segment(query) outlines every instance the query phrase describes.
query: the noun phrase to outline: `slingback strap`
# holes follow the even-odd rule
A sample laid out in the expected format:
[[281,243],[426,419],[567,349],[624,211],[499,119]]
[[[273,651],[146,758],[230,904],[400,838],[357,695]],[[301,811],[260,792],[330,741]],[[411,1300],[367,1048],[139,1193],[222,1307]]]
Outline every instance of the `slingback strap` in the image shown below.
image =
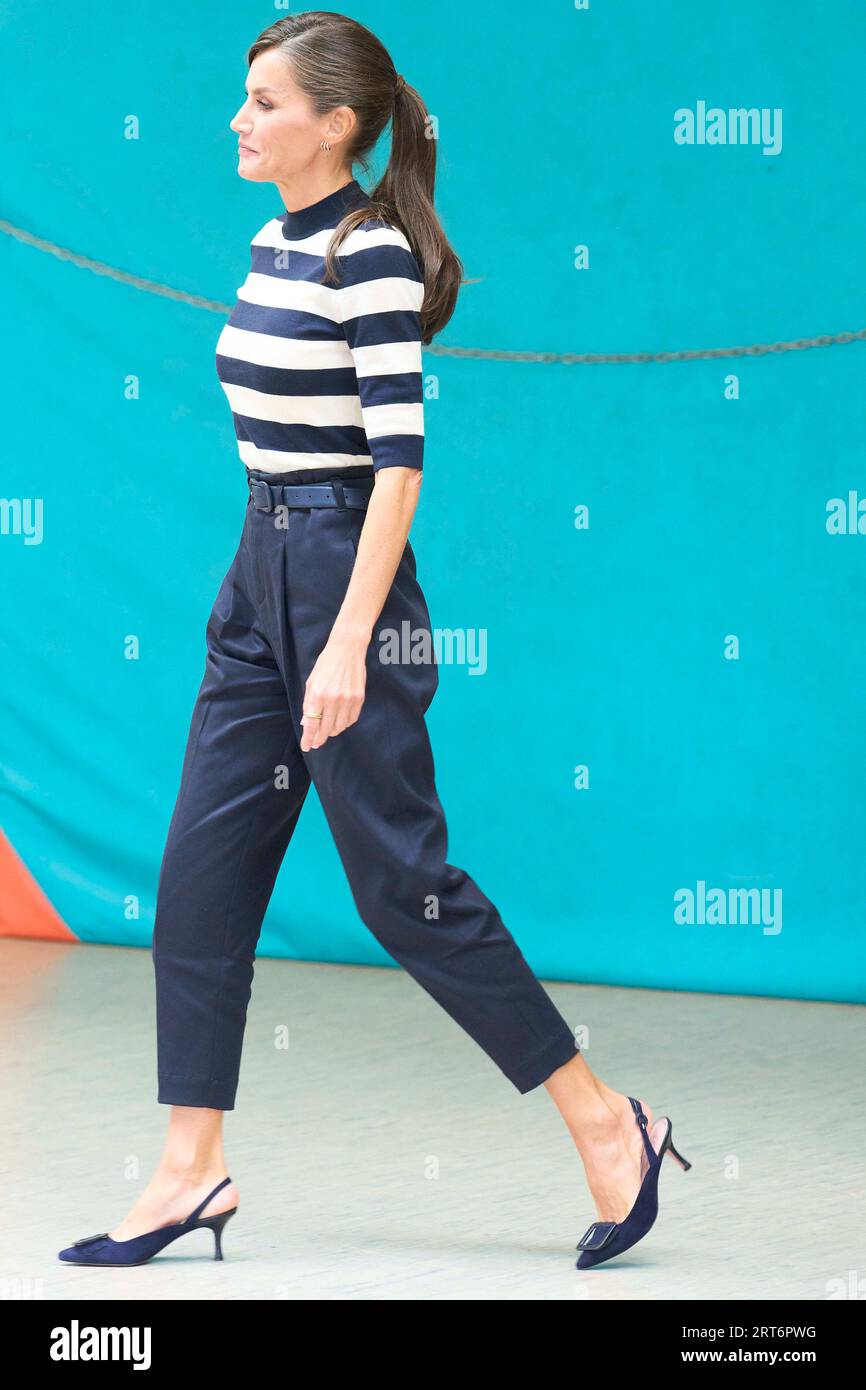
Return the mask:
[[657,1161],[659,1156],[654,1149],[648,1137],[647,1130],[648,1121],[646,1116],[643,1111],[639,1101],[629,1096],[628,1098],[635,1114],[637,1122],[641,1130],[643,1141],[649,1161],[652,1163]]
[[197,1220],[214,1196],[230,1183],[231,1179],[228,1176],[219,1183],[197,1207],[185,1221],[180,1224],[188,1225]]

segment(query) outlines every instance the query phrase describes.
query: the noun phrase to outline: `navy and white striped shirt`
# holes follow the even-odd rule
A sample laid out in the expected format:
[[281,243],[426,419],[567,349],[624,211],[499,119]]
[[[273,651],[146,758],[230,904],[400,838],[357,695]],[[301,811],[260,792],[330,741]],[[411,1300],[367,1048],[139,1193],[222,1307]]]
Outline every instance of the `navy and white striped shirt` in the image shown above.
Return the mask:
[[232,411],[240,457],[248,468],[309,483],[329,477],[366,477],[389,465],[422,469],[424,433],[420,311],[425,289],[418,264],[403,231],[370,218],[350,233],[337,252],[339,285],[321,284],[328,242],[345,211],[371,201],[355,179],[316,203],[268,221],[251,241],[251,268],[216,345],[217,372]]

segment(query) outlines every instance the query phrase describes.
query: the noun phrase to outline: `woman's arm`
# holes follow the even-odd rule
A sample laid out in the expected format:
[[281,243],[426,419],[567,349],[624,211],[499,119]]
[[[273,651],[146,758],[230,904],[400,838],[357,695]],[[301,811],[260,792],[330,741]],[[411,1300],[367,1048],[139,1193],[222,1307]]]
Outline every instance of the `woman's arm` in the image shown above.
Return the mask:
[[387,224],[354,234],[353,249],[340,264],[344,283],[335,292],[335,320],[341,326],[356,374],[361,417],[376,479],[366,511],[350,582],[327,642],[305,685],[304,716],[322,714],[320,719],[303,718],[302,751],[318,748],[358,720],[365,697],[367,648],[404,551],[421,484],[424,447],[421,311],[425,290],[421,269],[403,232]]
[[318,748],[358,720],[365,696],[367,652],[375,624],[385,602],[406,544],[421,486],[422,470],[392,465],[377,470],[358,544],[357,555],[348,588],[327,642],[315,664],[305,686],[304,712],[322,713],[321,719],[303,719],[302,751]]

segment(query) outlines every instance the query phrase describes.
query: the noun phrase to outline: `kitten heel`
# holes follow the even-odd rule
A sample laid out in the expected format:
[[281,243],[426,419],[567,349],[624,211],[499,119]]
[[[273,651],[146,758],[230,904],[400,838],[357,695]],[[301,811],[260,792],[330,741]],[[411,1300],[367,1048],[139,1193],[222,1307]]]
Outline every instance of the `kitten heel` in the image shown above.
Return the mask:
[[674,1146],[671,1138],[669,1136],[667,1147],[672,1155],[685,1171],[689,1170],[692,1166],[690,1162],[685,1159]]
[[199,1221],[199,1225],[213,1231],[215,1240],[214,1260],[223,1261],[222,1244],[222,1231],[229,1220],[236,1212],[238,1208],[234,1208],[209,1218],[204,1218]]

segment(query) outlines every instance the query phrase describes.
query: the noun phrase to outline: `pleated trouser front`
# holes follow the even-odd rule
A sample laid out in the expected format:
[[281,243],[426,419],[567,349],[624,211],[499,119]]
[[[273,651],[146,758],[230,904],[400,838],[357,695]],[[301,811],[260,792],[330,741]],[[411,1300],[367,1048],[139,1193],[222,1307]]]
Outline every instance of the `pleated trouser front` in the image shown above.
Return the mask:
[[464,871],[448,863],[446,823],[434,782],[434,764],[424,717],[439,681],[436,661],[385,660],[377,633],[410,631],[417,656],[419,632],[431,636],[428,609],[416,577],[415,556],[408,542],[368,649],[366,696],[358,721],[319,749],[300,751],[303,690],[345,596],[365,512],[344,508],[258,510],[248,502],[239,547],[216,597],[206,630],[206,668],[193,710],[176,805],[171,819],[160,872],[152,952],[156,983],[158,1099],[161,1103],[234,1109],[256,946],[273,886],[311,782],[315,785],[360,916],[382,946],[484,1050],[522,1094],[538,1085],[576,1053],[574,1034],[532,972],[492,902]]

